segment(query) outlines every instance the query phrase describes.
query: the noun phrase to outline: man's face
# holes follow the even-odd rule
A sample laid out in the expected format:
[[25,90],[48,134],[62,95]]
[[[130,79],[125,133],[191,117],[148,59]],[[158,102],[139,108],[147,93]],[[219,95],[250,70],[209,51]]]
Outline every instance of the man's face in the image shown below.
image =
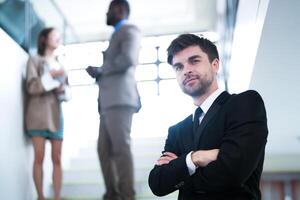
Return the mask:
[[219,66],[219,59],[214,59],[210,64],[207,54],[201,50],[199,46],[190,46],[174,55],[173,60],[173,68],[175,72],[178,83],[183,92],[193,97],[198,97],[204,95],[211,90],[209,89],[213,83],[216,83],[216,76]]
[[120,6],[116,5],[112,3],[111,3],[109,7],[108,11],[106,15],[107,15],[107,19],[106,23],[107,25],[111,25],[114,26],[120,19],[119,20],[120,10]]

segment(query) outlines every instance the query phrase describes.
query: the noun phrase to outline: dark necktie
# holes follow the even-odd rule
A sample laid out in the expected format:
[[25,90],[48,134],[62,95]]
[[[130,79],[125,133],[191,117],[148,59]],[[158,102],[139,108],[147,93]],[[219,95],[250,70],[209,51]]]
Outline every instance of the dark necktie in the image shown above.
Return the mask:
[[201,108],[199,106],[196,110],[194,115],[193,126],[194,133],[196,133],[197,129],[199,126],[199,118],[203,112]]

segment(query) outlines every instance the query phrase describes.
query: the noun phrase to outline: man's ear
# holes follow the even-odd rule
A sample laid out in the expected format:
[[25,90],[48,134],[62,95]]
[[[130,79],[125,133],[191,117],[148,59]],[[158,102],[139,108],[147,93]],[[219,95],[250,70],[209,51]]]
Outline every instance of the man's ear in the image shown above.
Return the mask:
[[118,7],[117,5],[117,14],[119,19],[123,19],[126,18],[126,13],[125,8],[119,5]]
[[219,60],[220,59],[216,58],[212,61],[212,66],[214,71],[217,73],[219,69]]

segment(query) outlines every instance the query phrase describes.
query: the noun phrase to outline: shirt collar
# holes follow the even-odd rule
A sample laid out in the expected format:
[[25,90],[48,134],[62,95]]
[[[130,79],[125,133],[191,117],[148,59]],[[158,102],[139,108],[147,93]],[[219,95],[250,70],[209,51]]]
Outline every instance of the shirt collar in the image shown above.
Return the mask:
[[125,19],[120,20],[114,27],[115,31],[115,32],[119,30],[122,26],[122,25],[126,23],[128,21]]
[[200,106],[201,110],[202,109],[204,114],[206,114],[209,109],[218,96],[224,91],[220,89],[220,88],[215,91],[207,98],[206,99]]

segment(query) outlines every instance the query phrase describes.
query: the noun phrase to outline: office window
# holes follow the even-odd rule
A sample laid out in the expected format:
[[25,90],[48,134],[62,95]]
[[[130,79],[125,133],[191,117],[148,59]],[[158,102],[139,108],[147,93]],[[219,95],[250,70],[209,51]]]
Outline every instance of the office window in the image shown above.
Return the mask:
[[136,71],[136,80],[138,81],[155,80],[157,77],[157,69],[156,65],[152,64],[148,64],[146,65],[141,65],[137,66]]
[[[191,98],[184,94],[182,92],[178,86],[173,69],[170,65],[166,63],[167,55],[166,50],[171,41],[176,35],[169,36],[147,37],[142,39],[139,61],[136,71],[137,86],[141,97],[142,105],[140,112],[134,115],[134,119],[132,127],[132,137],[147,137],[164,136],[167,134],[169,126],[174,124],[193,112],[194,108]],[[85,71],[86,67],[90,65],[95,66],[101,66],[103,63],[103,53],[108,45],[108,41],[104,42],[96,42],[81,44],[76,44],[68,45],[59,49],[58,53],[68,72],[70,84],[74,92],[73,99],[64,105],[66,124],[66,134],[70,134],[77,130],[85,130],[85,126],[91,133],[88,134],[89,139],[96,139],[98,136],[98,123],[99,123],[97,102],[98,94],[98,88],[93,79]],[[75,110],[79,112],[76,116],[71,113]]]

